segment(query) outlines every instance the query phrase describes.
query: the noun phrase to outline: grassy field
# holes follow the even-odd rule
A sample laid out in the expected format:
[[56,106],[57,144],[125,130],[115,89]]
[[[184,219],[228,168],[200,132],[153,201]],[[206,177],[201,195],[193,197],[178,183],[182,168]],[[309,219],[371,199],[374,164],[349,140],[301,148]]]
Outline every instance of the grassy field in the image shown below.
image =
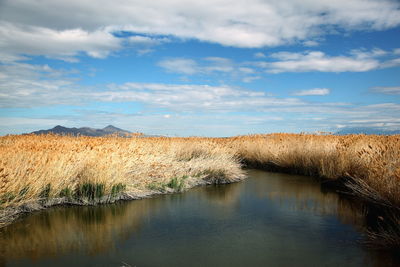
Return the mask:
[[238,157],[251,166],[301,174],[318,177],[326,180],[343,182],[357,196],[369,202],[390,207],[400,207],[400,136],[354,135],[339,136],[329,135],[273,134],[267,135],[244,136],[232,138],[229,146],[235,150]]
[[129,138],[115,137],[79,137],[46,135],[36,136],[32,135],[8,136],[0,137],[0,222],[6,223],[15,218],[18,213],[63,203],[90,204],[110,202],[123,198],[132,199],[159,193],[178,192],[200,184],[225,183],[237,181],[245,178],[244,166],[303,174],[318,177],[325,181],[336,181],[345,188],[348,193],[371,204],[399,211],[400,207],[400,136],[351,135],[345,136],[293,134],[272,134],[243,136],[228,138],[173,138],[157,137],[147,138],[133,137]]

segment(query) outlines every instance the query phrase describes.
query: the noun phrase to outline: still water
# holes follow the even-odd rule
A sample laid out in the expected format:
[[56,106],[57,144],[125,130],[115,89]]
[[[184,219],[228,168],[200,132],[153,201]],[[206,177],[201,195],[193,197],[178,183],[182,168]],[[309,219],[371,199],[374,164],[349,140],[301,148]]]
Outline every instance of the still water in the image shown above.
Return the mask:
[[362,244],[363,220],[359,207],[355,207],[334,193],[321,190],[321,186],[310,177],[299,176],[250,170],[248,179],[239,183],[227,185],[199,187],[181,194],[163,195],[154,198],[95,207],[59,207],[32,214],[7,227],[0,230],[0,266],[139,266],[341,266],[388,266],[396,264],[393,255],[380,251],[367,250]]

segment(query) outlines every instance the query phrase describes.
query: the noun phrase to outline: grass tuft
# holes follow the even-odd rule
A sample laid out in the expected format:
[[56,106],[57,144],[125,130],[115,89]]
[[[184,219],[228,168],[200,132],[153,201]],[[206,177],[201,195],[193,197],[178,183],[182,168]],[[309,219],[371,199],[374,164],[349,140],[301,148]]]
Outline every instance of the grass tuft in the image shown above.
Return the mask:
[[85,183],[83,184],[78,186],[75,190],[74,194],[74,198],[78,199],[85,198],[92,200],[98,199],[104,196],[104,192],[105,186],[104,184],[96,183]]
[[51,184],[49,184],[51,183],[47,184],[43,190],[39,193],[39,198],[44,199],[50,198],[49,197],[51,189]]

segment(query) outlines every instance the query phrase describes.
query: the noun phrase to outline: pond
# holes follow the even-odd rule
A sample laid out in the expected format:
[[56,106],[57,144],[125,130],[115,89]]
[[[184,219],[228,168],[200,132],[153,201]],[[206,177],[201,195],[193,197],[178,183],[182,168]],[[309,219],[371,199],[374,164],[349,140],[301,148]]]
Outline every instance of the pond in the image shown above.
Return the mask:
[[197,187],[181,194],[161,195],[153,198],[94,207],[57,207],[30,215],[5,228],[0,230],[0,266],[139,266],[341,266],[387,266],[399,264],[398,258],[388,252],[369,250],[362,244],[362,234],[364,230],[364,219],[360,208],[333,192],[322,190],[320,184],[309,177],[253,170],[248,170],[249,178],[242,182],[226,185]]

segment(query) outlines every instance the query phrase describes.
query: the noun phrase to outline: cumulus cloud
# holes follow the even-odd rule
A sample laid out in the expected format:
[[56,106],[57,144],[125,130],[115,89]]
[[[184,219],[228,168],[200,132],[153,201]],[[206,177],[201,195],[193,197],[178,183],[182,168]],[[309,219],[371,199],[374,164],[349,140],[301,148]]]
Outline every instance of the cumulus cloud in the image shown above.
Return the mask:
[[229,58],[211,57],[196,60],[188,58],[169,58],[159,61],[157,65],[169,72],[188,75],[201,74],[210,74],[214,72],[225,73],[230,73],[241,78],[243,81],[251,81],[260,78],[260,73],[265,72],[274,74],[286,72],[364,72],[373,70],[400,66],[400,59],[397,54],[396,49],[392,51],[387,51],[377,48],[369,50],[363,49],[354,49],[343,55],[332,56],[320,51],[287,52],[285,51],[273,53],[268,56],[259,52],[253,56],[263,60],[257,61],[235,62]]
[[267,63],[267,71],[271,73],[292,72],[307,72],[311,71],[330,72],[347,72],[345,71],[358,72],[367,71],[378,68],[379,64],[379,61],[373,58],[364,58],[340,56],[329,56],[322,52],[318,51],[309,51],[311,52],[299,53],[282,52],[271,55],[271,56],[279,61],[276,61]]
[[[187,0],[163,1],[122,1],[92,0],[82,1],[78,0],[62,1],[44,0],[39,2],[35,1],[15,0],[0,2],[1,31],[0,36],[4,48],[20,53],[31,54],[58,54],[70,56],[78,51],[83,51],[94,57],[104,57],[121,46],[121,40],[112,35],[113,32],[126,31],[154,36],[173,36],[184,39],[195,39],[230,46],[251,48],[282,45],[302,41],[307,45],[314,45],[313,41],[315,37],[334,32],[335,28],[342,31],[363,30],[381,30],[395,27],[400,24],[400,5],[398,1],[390,0],[354,0],[350,1],[312,0],[301,1],[295,0],[283,2],[279,1],[241,0],[234,1],[224,0],[207,1]],[[228,5],[230,12],[225,12]],[[39,44],[43,44],[43,50]]]
[[1,37],[0,47],[1,53],[9,57],[17,57],[21,54],[34,55],[42,55],[71,62],[76,62],[75,56],[82,52],[91,57],[98,58],[104,58],[114,51],[117,51],[127,46],[137,46],[141,48],[159,44],[167,41],[167,38],[150,37],[137,35],[124,38],[115,36],[109,28],[102,28],[92,31],[87,31],[80,28],[60,30],[37,26],[13,24],[8,22],[0,21],[0,39]]
[[293,95],[298,96],[321,96],[328,95],[330,93],[330,89],[326,88],[313,88],[315,89],[303,90],[297,91],[293,93]]
[[2,39],[0,43],[0,48],[3,52],[7,52],[11,54],[22,54],[55,56],[68,57],[74,56],[79,52],[84,51],[90,56],[98,58],[103,58],[107,56],[110,51],[120,49],[121,45],[118,39],[108,32],[100,30],[90,32],[80,29],[71,29],[59,31],[43,27],[27,26],[18,26],[4,22],[0,24],[0,35]]
[[[265,69],[269,73],[296,72],[310,72],[314,71],[323,72],[363,72],[381,68],[395,67],[400,65],[400,59],[396,58],[396,53],[377,49],[367,50],[363,49],[353,50],[347,55],[333,56],[328,55],[320,51],[307,51],[295,53],[293,52],[278,52],[270,55],[271,61],[263,61],[255,64]],[[391,59],[385,59],[385,57],[391,57]]]
[[33,107],[60,105],[81,105],[95,101],[106,102],[139,102],[154,108],[164,108],[178,112],[187,111],[191,112],[196,111],[210,112],[215,111],[232,111],[238,108],[249,109],[267,106],[301,104],[299,100],[289,98],[285,99],[269,98],[266,93],[248,90],[225,85],[216,86],[189,84],[136,83],[132,83],[101,85],[94,87],[79,85],[74,77],[70,77],[69,72],[54,69],[46,65],[19,63],[0,64],[0,108]]

